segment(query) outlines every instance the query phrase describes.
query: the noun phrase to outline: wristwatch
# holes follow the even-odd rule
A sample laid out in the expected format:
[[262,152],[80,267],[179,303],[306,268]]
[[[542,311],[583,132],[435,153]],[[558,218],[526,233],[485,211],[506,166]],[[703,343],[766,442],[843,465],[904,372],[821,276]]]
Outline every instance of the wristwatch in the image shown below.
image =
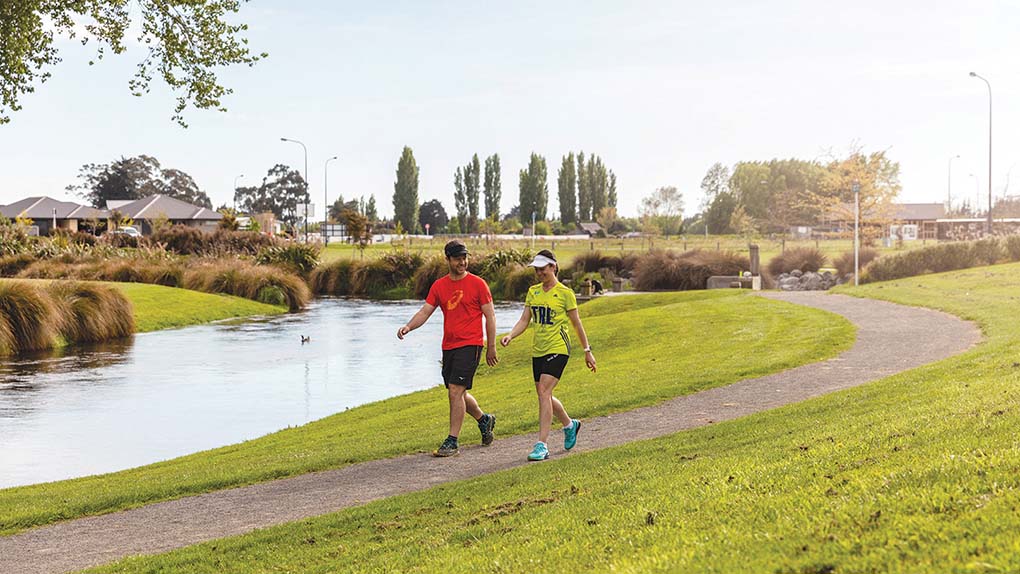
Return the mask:
[[583,351],[586,352],[591,352],[592,350],[591,346],[589,344],[589,346],[584,348]]

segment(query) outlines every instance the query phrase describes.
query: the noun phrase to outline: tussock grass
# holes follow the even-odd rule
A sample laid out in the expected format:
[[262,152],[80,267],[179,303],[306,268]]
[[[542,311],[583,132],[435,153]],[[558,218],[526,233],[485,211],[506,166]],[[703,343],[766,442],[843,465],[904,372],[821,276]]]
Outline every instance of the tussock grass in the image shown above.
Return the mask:
[[524,299],[530,286],[539,282],[536,275],[535,268],[528,266],[520,266],[508,271],[503,287],[503,298],[509,300],[520,301]]
[[313,270],[310,276],[309,281],[312,291],[318,295],[349,296],[354,294],[352,277],[357,263],[346,259],[340,259],[320,265]]
[[55,346],[58,333],[56,327],[59,310],[53,298],[37,286],[26,282],[3,280],[0,284],[0,347],[0,354],[13,354],[21,352],[49,349]]
[[135,331],[133,309],[131,303],[124,294],[111,286],[93,283],[56,281],[47,285],[47,290],[52,296],[58,310],[57,321],[59,333],[69,342],[79,343],[104,341],[129,336]]
[[235,261],[217,261],[192,266],[185,270],[183,278],[183,287],[208,293],[222,293],[241,297],[269,304],[284,304],[292,311],[300,310],[311,300],[311,292],[306,283],[295,275],[277,267],[252,265],[239,260]]
[[784,252],[773,257],[768,263],[768,273],[777,278],[782,274],[798,270],[805,272],[816,272],[827,264],[827,256],[820,250],[808,247],[790,248]]
[[1020,329],[1016,294],[1020,289],[1020,265],[1011,264],[837,290],[849,294],[935,308],[980,322],[987,340],[967,353],[849,390],[708,427],[508,471],[385,500],[330,515],[150,557],[127,560],[95,572],[217,571],[262,572],[298,565],[306,571],[328,570],[337,564],[337,552],[352,570],[441,572],[456,570],[521,572],[534,570],[534,556],[542,556],[541,570],[593,572],[1020,572],[1015,533],[1020,529],[1020,458],[1015,431],[1020,424]]
[[678,253],[670,251],[654,251],[639,258],[634,270],[634,285],[636,289],[644,291],[667,290],[692,290],[705,289],[709,277],[719,275],[737,275],[751,267],[748,257],[733,252],[721,251],[692,251],[684,253]]
[[[844,253],[833,259],[833,265],[837,271],[837,275],[841,278],[853,273],[854,269],[854,252],[850,251]],[[873,248],[865,247],[861,247],[859,251],[859,266],[862,270],[879,256],[879,252]]]
[[[851,344],[853,329],[845,320],[819,311],[730,291],[691,293],[668,293],[597,299],[580,307],[592,345],[598,350],[599,374],[587,373],[580,355],[573,357],[556,392],[576,417],[588,417],[627,410],[835,355]],[[298,428],[287,429],[262,438],[127,471],[42,485],[0,490],[0,533],[85,515],[102,513],[162,500],[435,448],[447,431],[448,403],[437,369],[421,376],[434,377],[437,387],[358,407]],[[525,339],[502,351],[498,368],[480,367],[473,392],[484,409],[499,414],[498,434],[505,436],[537,431],[530,351]],[[724,333],[726,337],[704,337],[705,328]],[[464,441],[470,441],[471,424],[465,424]],[[380,429],[385,429],[386,440],[378,440]]]
[[423,263],[415,273],[412,280],[413,284],[413,295],[419,299],[425,299],[434,281],[440,278],[449,272],[449,265],[446,259],[440,256],[435,256],[424,261]]

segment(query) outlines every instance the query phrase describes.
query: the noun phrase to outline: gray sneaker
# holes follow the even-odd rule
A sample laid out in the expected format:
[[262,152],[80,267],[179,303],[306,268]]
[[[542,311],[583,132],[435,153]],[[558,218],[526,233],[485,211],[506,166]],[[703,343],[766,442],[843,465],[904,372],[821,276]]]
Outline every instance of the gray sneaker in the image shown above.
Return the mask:
[[433,451],[433,456],[438,457],[448,457],[457,455],[459,453],[458,442],[456,439],[451,439],[449,436],[440,446],[437,450]]
[[494,439],[494,435],[493,431],[496,424],[496,417],[492,414],[484,414],[478,422],[478,426],[481,433],[482,443],[483,446],[487,446],[491,445]]

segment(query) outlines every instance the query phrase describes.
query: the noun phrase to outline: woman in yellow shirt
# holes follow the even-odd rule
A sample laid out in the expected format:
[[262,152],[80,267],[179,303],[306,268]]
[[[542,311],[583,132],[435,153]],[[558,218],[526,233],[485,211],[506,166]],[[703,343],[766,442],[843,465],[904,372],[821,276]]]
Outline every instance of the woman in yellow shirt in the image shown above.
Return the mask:
[[567,324],[572,324],[583,347],[586,365],[592,372],[596,372],[596,362],[578,313],[576,297],[573,291],[557,280],[558,265],[553,254],[547,250],[541,250],[529,265],[536,268],[536,273],[541,283],[531,286],[528,291],[524,312],[509,334],[503,337],[501,342],[504,347],[527,329],[530,322],[533,326],[533,372],[539,403],[539,440],[528,457],[529,460],[543,460],[549,457],[547,442],[554,414],[563,425],[564,439],[564,448],[569,451],[576,443],[580,422],[569,417],[562,404],[552,393],[561,377],[570,355],[571,345]]

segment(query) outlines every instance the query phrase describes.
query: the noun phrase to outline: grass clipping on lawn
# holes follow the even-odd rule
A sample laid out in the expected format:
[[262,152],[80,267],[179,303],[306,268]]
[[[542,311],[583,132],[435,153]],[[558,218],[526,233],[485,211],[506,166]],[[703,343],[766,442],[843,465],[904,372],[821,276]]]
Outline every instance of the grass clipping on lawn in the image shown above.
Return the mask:
[[[588,373],[577,348],[556,394],[576,417],[585,418],[655,404],[664,400],[833,356],[852,345],[854,329],[847,320],[821,311],[724,290],[605,298],[581,306],[591,344],[598,350],[599,374]],[[432,388],[351,409],[301,427],[284,430],[262,438],[135,469],[100,476],[0,490],[0,533],[200,493],[434,448],[448,433],[448,405],[437,367],[434,373],[422,373],[438,384]],[[485,410],[499,414],[499,436],[535,432],[538,427],[531,367],[530,333],[502,352],[500,365],[495,368],[481,367],[472,392]],[[720,338],[708,333],[726,333]]]
[[99,568],[95,572],[213,571],[262,572],[281,570],[419,571],[734,572],[1017,572],[1020,568],[1016,534],[1020,529],[1020,448],[1016,434],[1020,424],[1020,300],[1020,264],[1011,264],[845,289],[846,293],[935,308],[980,322],[987,340],[964,354],[856,388],[771,411],[662,438],[534,465],[385,500],[318,518]]

